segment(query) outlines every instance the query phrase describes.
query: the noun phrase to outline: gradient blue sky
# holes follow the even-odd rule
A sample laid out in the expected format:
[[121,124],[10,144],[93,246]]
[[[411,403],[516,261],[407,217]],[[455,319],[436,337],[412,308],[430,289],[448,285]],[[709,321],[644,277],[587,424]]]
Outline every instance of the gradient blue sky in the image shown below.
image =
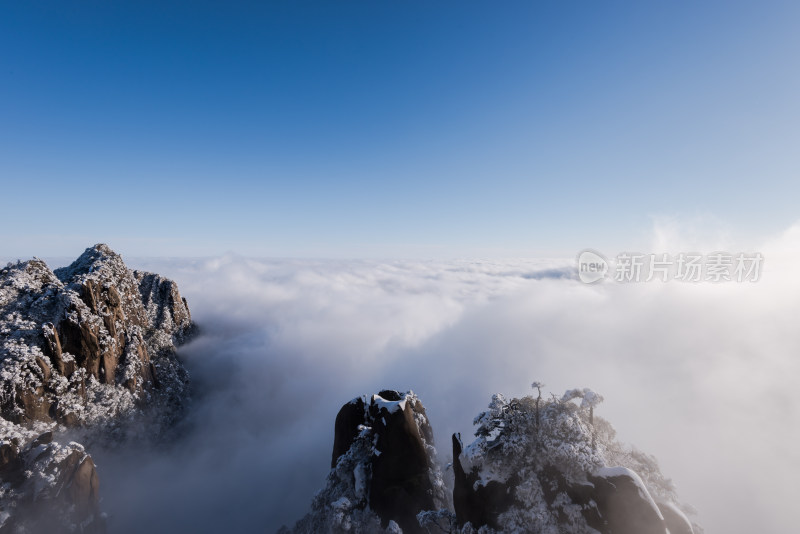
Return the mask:
[[570,255],[585,246],[613,250],[642,244],[655,216],[713,216],[740,235],[766,235],[782,230],[798,219],[800,152],[800,8],[797,3],[735,2],[252,2],[41,2],[3,2],[0,11],[0,256],[73,256],[94,242],[105,241],[124,254],[139,256],[211,255],[229,251],[255,256],[442,257]]

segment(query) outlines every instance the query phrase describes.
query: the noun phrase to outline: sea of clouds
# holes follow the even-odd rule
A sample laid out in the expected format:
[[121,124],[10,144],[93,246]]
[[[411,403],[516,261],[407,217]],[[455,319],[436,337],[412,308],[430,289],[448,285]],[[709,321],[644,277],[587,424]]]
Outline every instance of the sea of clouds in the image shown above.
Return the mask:
[[[611,421],[622,440],[658,457],[664,473],[675,481],[681,498],[695,507],[708,533],[788,532],[795,529],[796,475],[800,466],[800,357],[800,273],[800,225],[758,246],[765,259],[762,277],[757,283],[658,283],[585,285],[575,279],[573,260],[499,261],[353,261],[257,260],[233,255],[201,260],[128,260],[129,265],[158,272],[177,280],[202,334],[179,351],[194,378],[194,403],[182,435],[174,446],[96,453],[104,501],[112,532],[271,532],[302,517],[329,470],[335,414],[348,399],[387,388],[415,391],[424,402],[435,432],[442,461],[449,460],[450,432],[472,433],[472,421],[497,391],[513,397],[530,394],[530,382],[541,379],[555,394],[574,387],[589,387],[606,397],[597,413]],[[693,251],[700,246],[663,228],[655,233],[652,252]]]

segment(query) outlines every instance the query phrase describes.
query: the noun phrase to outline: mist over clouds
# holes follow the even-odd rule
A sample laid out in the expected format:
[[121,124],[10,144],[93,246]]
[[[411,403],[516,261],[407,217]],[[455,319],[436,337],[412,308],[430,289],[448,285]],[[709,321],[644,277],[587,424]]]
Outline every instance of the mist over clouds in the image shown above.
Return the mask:
[[[492,392],[525,396],[533,379],[543,380],[557,394],[570,387],[590,387],[606,397],[598,412],[614,424],[621,439],[657,456],[666,475],[675,479],[681,499],[695,506],[708,533],[790,532],[797,493],[792,475],[800,465],[797,387],[799,342],[795,324],[800,306],[800,283],[794,273],[800,242],[800,226],[760,246],[766,262],[762,280],[756,283],[701,284],[661,283],[583,285],[571,277],[571,261],[398,262],[255,260],[230,255],[208,260],[128,262],[170,276],[178,282],[203,333],[180,350],[195,385],[194,405],[178,444],[153,449],[105,451],[95,454],[112,532],[270,532],[301,517],[329,470],[335,413],[352,397],[384,388],[413,389],[423,400],[435,431],[441,461],[450,458],[449,433],[471,434],[473,417],[486,406]],[[669,231],[656,232],[656,247],[670,247]]]

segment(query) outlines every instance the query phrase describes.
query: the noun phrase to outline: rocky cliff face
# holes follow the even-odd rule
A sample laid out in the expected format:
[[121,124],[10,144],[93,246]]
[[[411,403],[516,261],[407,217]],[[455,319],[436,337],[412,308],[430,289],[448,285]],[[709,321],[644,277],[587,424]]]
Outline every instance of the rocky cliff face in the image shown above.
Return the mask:
[[93,460],[86,452],[83,446],[75,442],[61,443],[54,441],[54,431],[39,433],[0,419],[0,428],[3,438],[0,448],[0,480],[2,484],[0,495],[0,532],[23,533],[67,532],[104,533],[104,521],[98,509],[99,495],[99,479]]
[[63,513],[48,514],[49,520],[85,529],[96,528],[98,478],[92,460],[78,443],[59,444],[58,438],[69,429],[72,437],[77,435],[119,439],[126,434],[130,421],[147,412],[152,424],[147,427],[155,433],[179,414],[188,392],[188,377],[174,351],[192,332],[191,315],[174,282],[153,274],[128,270],[120,256],[103,244],[88,249],[70,266],[53,271],[39,259],[11,264],[0,270],[0,413],[3,423],[0,504],[0,531],[23,531],[42,520],[24,512],[43,502]]
[[417,520],[417,515],[427,510],[437,510],[448,506],[448,497],[433,445],[433,433],[422,404],[413,392],[402,393],[391,390],[383,390],[377,394],[355,398],[341,408],[336,419],[332,466],[326,486],[315,498],[311,512],[296,524],[293,532],[302,533],[335,532],[397,532],[414,533],[425,532]]
[[434,465],[431,428],[421,403],[414,395],[382,390],[377,396],[357,398],[342,407],[336,419],[332,465],[326,487],[313,499],[312,512],[295,525],[293,532],[371,533],[382,532],[470,534],[474,533],[591,534],[698,534],[703,531],[688,519],[669,480],[662,476],[654,459],[618,443],[609,424],[592,413],[601,397],[586,389],[569,391],[561,398],[546,399],[529,397],[508,401],[501,395],[494,396],[488,410],[476,417],[476,440],[465,446],[458,435],[453,435],[453,479],[450,492],[445,493],[441,475]]

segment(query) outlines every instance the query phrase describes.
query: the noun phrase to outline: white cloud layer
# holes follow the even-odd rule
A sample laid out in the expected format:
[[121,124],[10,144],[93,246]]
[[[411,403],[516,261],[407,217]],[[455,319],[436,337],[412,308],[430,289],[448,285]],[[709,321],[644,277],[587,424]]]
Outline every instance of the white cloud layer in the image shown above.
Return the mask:
[[[170,450],[105,453],[98,458],[106,508],[112,513],[111,526],[117,532],[164,532],[271,531],[302,516],[329,468],[335,414],[353,396],[388,388],[416,390],[425,404],[444,458],[449,456],[449,432],[471,433],[473,417],[486,406],[492,392],[525,396],[533,379],[543,380],[554,393],[584,385],[603,394],[606,400],[598,411],[618,429],[621,439],[659,457],[664,473],[673,478],[683,499],[700,510],[699,521],[712,533],[788,532],[794,530],[795,475],[800,467],[800,397],[798,390],[800,341],[796,325],[800,304],[800,225],[763,244],[765,270],[759,283],[703,284],[662,283],[586,286],[567,276],[571,262],[389,262],[253,260],[230,256],[209,260],[156,261],[136,264],[176,279],[204,333],[181,351],[199,392],[183,438]],[[655,253],[689,245],[669,227],[656,233]]]

